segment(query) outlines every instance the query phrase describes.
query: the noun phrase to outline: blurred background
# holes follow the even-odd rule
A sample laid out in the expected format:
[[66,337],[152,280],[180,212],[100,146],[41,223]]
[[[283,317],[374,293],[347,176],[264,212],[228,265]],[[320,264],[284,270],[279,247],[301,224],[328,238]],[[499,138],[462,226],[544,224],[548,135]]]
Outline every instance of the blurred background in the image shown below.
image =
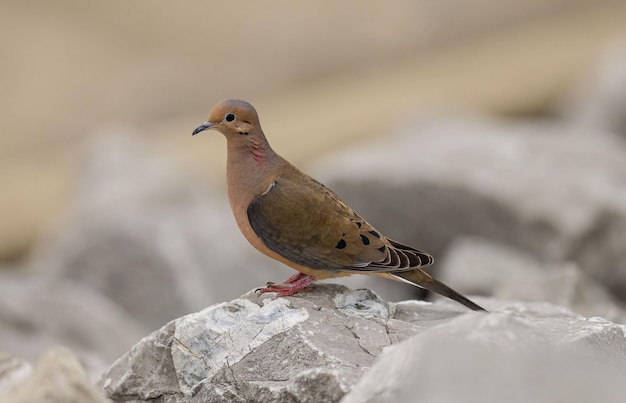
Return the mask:
[[[230,300],[266,282],[282,280],[293,273],[255,252],[237,231],[225,195],[225,139],[214,131],[191,138],[191,131],[205,120],[212,105],[222,98],[243,98],[255,104],[270,142],[280,154],[336,191],[345,201],[388,236],[434,253],[437,262],[432,271],[459,291],[505,299],[546,301],[568,307],[581,314],[623,322],[626,294],[626,1],[556,0],[478,0],[241,2],[135,0],[131,2],[3,0],[0,4],[0,111],[0,350],[31,360],[55,343],[70,346],[94,374],[110,363],[140,338],[170,320],[217,302]],[[346,284],[370,287],[391,301],[416,297],[415,290],[403,284],[357,278]]]

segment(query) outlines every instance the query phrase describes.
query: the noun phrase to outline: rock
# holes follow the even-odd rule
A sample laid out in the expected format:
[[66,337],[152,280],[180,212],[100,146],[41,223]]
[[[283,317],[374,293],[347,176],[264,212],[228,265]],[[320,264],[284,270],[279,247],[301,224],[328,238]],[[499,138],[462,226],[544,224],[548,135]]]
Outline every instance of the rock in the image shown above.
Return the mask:
[[33,273],[29,275],[3,273],[0,279],[0,345],[3,350],[32,361],[55,345],[64,345],[73,349],[90,374],[98,374],[116,358],[136,342],[147,330],[137,325],[135,320],[119,309],[117,305],[90,289],[72,282],[41,277]]
[[140,342],[103,374],[99,382],[110,399],[121,400],[179,402],[243,402],[247,401],[302,402],[338,401],[369,368],[385,347],[404,339],[424,328],[467,312],[463,307],[450,304],[438,306],[412,301],[399,304],[387,303],[368,290],[352,290],[336,285],[317,285],[314,291],[302,296],[275,299],[270,294],[258,295],[250,293],[228,303],[221,303],[173,321]]
[[584,316],[600,316],[617,323],[626,323],[626,312],[622,304],[609,293],[606,288],[580,269],[575,262],[541,262],[533,256],[496,241],[475,237],[459,237],[451,243],[437,271],[442,281],[451,284],[469,294],[487,295],[502,299],[526,301],[546,302],[567,307]]
[[32,365],[29,363],[15,357],[6,352],[0,352],[0,399],[11,391],[14,386],[32,374]]
[[[601,318],[583,318],[566,309],[545,303],[508,302],[491,299],[479,299],[492,313],[472,312],[448,300],[434,304],[418,301],[386,302],[368,290],[352,290],[336,285],[317,285],[313,291],[293,297],[277,298],[270,294],[258,295],[251,292],[231,302],[217,304],[173,321],[142,340],[108,369],[97,382],[113,401],[204,402],[338,402],[411,402],[419,396],[421,401],[479,401],[491,391],[502,400],[509,389],[527,398],[537,388],[540,402],[552,397],[564,397],[572,390],[579,394],[566,401],[583,402],[591,393],[610,394],[625,388],[620,380],[626,373],[626,326],[614,324]],[[587,370],[601,370],[590,376],[590,387],[602,389],[582,393],[586,386],[581,377]],[[455,398],[436,400],[437,393]]]
[[417,401],[432,402],[531,402],[547,403],[564,401],[578,403],[593,401],[612,402],[623,402],[626,391],[623,381],[626,371],[626,340],[624,334],[626,327],[601,320],[576,317],[548,304],[517,304],[497,313],[485,315],[470,313],[450,319],[386,350],[341,402],[345,403],[368,402],[394,402],[405,403]]
[[33,402],[64,403],[105,403],[110,401],[101,396],[94,386],[90,383],[84,373],[80,364],[69,350],[62,348],[54,348],[44,354],[35,367],[31,375],[13,387],[9,394],[0,397],[0,403],[28,403]]
[[517,123],[458,118],[428,121],[400,136],[365,143],[320,160],[312,173],[332,188],[353,208],[389,237],[435,253],[435,261],[456,236],[474,235],[494,239],[516,247],[543,260],[574,261],[586,272],[606,285],[621,298],[626,299],[626,269],[626,250],[623,246],[626,232],[626,146],[621,139],[599,131],[593,133],[562,124],[545,122]]

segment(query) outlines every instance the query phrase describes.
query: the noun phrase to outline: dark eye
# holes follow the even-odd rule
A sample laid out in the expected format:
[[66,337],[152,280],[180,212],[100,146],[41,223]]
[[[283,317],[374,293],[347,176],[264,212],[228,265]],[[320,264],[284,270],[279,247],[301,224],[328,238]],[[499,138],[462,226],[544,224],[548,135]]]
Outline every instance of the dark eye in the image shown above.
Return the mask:
[[227,113],[224,119],[228,122],[230,122],[234,121],[236,117],[235,114],[231,113]]

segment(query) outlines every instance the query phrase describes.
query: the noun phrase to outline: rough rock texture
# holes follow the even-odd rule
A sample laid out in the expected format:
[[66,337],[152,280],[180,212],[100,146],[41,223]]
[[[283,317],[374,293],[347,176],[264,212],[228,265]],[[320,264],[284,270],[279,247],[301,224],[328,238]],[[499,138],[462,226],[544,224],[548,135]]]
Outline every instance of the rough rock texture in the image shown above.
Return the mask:
[[165,402],[184,401],[196,402],[259,401],[304,402],[338,401],[369,368],[385,347],[404,339],[424,328],[467,311],[462,307],[450,304],[437,307],[412,301],[398,304],[387,303],[368,290],[353,291],[338,285],[318,285],[314,291],[302,297],[274,298],[270,293],[261,296],[251,293],[228,303],[221,303],[174,321],[144,339],[103,374],[99,382],[111,399],[145,401],[152,399]]
[[384,139],[352,148],[322,160],[313,172],[342,196],[344,200],[387,235],[428,250],[439,257],[454,237],[468,234],[494,238],[545,259],[577,262],[583,270],[604,283],[622,298],[626,298],[626,201],[626,145],[620,138],[598,131],[592,135],[563,124],[551,123],[509,123],[470,119],[439,120],[420,125],[403,136]]
[[[86,377],[80,364],[69,350],[57,347],[45,353],[36,365],[32,373],[26,377],[22,377],[22,381],[15,384],[5,395],[0,388],[0,403],[29,403],[33,402],[60,403],[103,403],[108,402]],[[0,386],[4,379],[0,372]]]
[[592,401],[611,402],[622,402],[626,393],[626,386],[623,381],[626,374],[626,327],[597,318],[586,319],[546,304],[512,304],[505,308],[487,315],[472,313],[456,317],[387,349],[367,374],[362,377],[341,403],[426,402],[515,402],[537,402],[542,403],[565,402],[583,403]]
[[[228,303],[222,303],[175,320],[142,340],[103,374],[98,384],[113,401],[188,402],[336,402],[343,398],[347,402],[412,402],[420,395],[420,401],[479,401],[490,393],[501,398],[512,390],[521,393],[524,388],[544,388],[535,401],[547,402],[548,397],[573,397],[567,401],[582,402],[593,392],[576,394],[586,385],[580,379],[587,370],[601,370],[590,377],[590,384],[603,397],[624,387],[619,377],[626,375],[626,327],[598,318],[585,319],[566,309],[543,303],[500,302],[488,299],[479,299],[492,313],[475,313],[449,301],[433,304],[415,301],[396,303],[385,302],[368,290],[352,290],[336,285],[319,285],[309,294],[284,298],[250,293]],[[528,390],[520,396],[533,396]],[[437,400],[437,395],[452,397]]]

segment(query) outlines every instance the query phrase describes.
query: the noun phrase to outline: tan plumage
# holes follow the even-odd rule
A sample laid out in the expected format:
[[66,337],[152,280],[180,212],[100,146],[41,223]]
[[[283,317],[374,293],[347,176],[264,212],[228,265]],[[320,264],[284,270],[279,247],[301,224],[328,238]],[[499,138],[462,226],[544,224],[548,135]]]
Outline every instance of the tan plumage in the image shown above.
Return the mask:
[[213,129],[223,133],[227,140],[227,176],[229,200],[238,226],[248,241],[261,252],[297,270],[300,274],[293,276],[283,284],[270,283],[262,291],[275,291],[282,295],[290,295],[303,289],[316,279],[344,276],[357,273],[372,274],[410,283],[444,295],[474,310],[485,310],[421,270],[433,263],[433,258],[427,253],[392,240],[384,236],[347,206],[328,188],[300,171],[273,151],[269,145],[261,128],[256,110],[249,103],[239,100],[224,100],[214,106],[207,121],[194,131],[194,135],[204,130]]

